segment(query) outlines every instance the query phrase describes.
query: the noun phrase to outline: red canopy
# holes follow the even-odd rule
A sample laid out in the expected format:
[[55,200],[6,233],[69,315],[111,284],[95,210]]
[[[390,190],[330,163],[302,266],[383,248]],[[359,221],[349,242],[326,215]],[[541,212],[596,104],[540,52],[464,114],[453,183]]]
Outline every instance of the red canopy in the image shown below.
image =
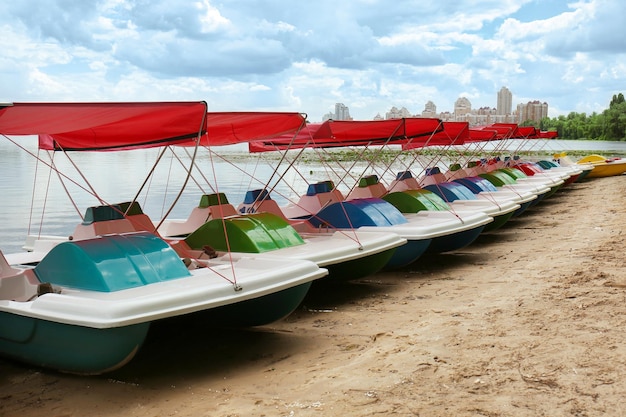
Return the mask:
[[264,140],[260,141],[250,141],[248,145],[250,153],[254,153],[302,148],[308,146],[315,147],[313,143],[313,136],[321,126],[321,123],[309,123],[296,133],[288,133]]
[[209,112],[206,117],[206,133],[201,140],[201,145],[208,146],[217,146],[270,139],[280,135],[292,135],[306,125],[305,117],[301,113],[265,112]]
[[524,137],[520,130],[520,126],[515,123],[495,123],[487,127],[489,129],[494,129],[498,132],[498,136],[500,136],[500,139],[522,138]]
[[550,138],[554,138],[558,136],[557,131],[543,132],[533,126],[521,126],[511,123],[494,123],[493,125],[487,126],[484,129],[495,129],[500,137],[503,139],[527,139]]
[[443,129],[441,120],[429,118],[405,118],[398,119],[363,121],[337,121],[329,120],[320,124],[309,124],[296,135],[287,135],[256,143],[249,143],[250,152],[259,152],[301,148],[305,147],[314,148],[378,145],[426,136],[430,137],[433,134]]
[[461,145],[467,140],[469,139],[469,122],[447,122],[443,122],[443,130],[438,132],[427,138],[421,138],[408,141],[402,145],[402,149],[406,150],[428,146],[438,146]]
[[535,139],[539,137],[538,132],[538,130],[533,126],[518,126],[518,138],[529,139]]
[[498,136],[498,131],[486,128],[469,128],[469,138],[465,142],[478,142],[495,140],[499,139]]
[[197,137],[203,129],[206,102],[182,102],[180,103],[17,103],[0,109],[0,133],[7,135],[40,135],[40,148],[45,149],[88,150],[157,146],[170,144]]
[[131,102],[127,103],[14,103],[0,108],[0,135],[39,135],[41,149],[52,150],[117,150],[172,145],[195,145],[200,134],[202,145],[225,145],[273,137],[289,132],[295,132],[304,125],[305,119],[298,113],[228,112],[206,113],[206,102]]
[[558,137],[558,131],[554,130],[550,130],[552,131],[540,131],[538,132],[539,138],[549,139],[553,139]]
[[470,129],[470,135],[469,142],[475,142],[516,138],[521,137],[518,129],[518,125],[513,123],[495,123],[487,126],[477,126]]

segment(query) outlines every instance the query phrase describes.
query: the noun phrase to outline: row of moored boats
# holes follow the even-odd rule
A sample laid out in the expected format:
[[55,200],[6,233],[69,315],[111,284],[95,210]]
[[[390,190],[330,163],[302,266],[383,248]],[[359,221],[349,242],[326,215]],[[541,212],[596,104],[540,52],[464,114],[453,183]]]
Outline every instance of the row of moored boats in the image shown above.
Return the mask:
[[[296,310],[316,280],[351,280],[410,265],[429,254],[459,250],[475,241],[483,233],[493,232],[570,183],[594,176],[598,167],[611,166],[610,176],[626,172],[624,160],[602,158],[573,164],[564,153],[552,159],[533,162],[514,157],[479,159],[475,156],[443,168],[439,162],[424,169],[415,165],[398,170],[391,178],[364,170],[356,181],[339,186],[330,180],[312,182],[287,204],[279,204],[274,185],[249,190],[241,202],[230,202],[225,192],[204,193],[185,219],[152,219],[135,199],[88,206],[70,236],[38,235],[29,236],[22,252],[0,254],[0,355],[42,367],[83,374],[97,374],[117,369],[132,359],[140,349],[154,321],[191,314],[207,316],[205,322],[228,326],[257,326],[277,321]],[[404,119],[395,121],[328,123],[312,127],[300,113],[207,113],[206,103],[16,103],[0,107],[0,134],[20,147],[20,135],[39,135],[39,149],[53,152],[120,151],[151,147],[186,149],[190,166],[197,169],[194,158],[200,150],[243,141],[282,153],[305,148],[321,150],[337,146],[403,145],[418,143],[425,148],[434,137],[437,145],[458,146],[472,139],[468,126],[449,126],[436,119]],[[192,174],[191,167],[180,193]],[[54,163],[42,161],[54,171]]]

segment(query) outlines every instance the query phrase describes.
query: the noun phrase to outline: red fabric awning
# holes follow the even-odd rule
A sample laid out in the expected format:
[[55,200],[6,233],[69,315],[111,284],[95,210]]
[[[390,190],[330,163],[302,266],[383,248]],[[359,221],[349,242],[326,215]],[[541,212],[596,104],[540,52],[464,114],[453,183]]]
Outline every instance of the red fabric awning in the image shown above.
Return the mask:
[[51,150],[104,150],[140,147],[161,146],[195,138],[202,131],[207,103],[200,102],[160,103],[17,103],[0,109],[0,133],[6,135],[40,135],[40,148]]
[[531,139],[535,139],[539,137],[538,132],[538,130],[533,126],[518,126],[517,133],[518,131],[518,138]]
[[402,145],[402,149],[406,150],[428,146],[439,146],[462,145],[465,141],[469,139],[469,122],[447,122],[443,122],[443,130],[436,133],[429,137],[421,138],[408,141]]
[[405,118],[401,119],[378,120],[366,121],[330,121],[323,123],[315,133],[313,137],[316,143],[329,142],[362,142],[363,144],[376,143],[384,143],[388,141],[392,141],[419,137],[427,135],[429,136],[438,131],[442,130],[441,120],[429,118]]
[[225,145],[273,137],[290,132],[295,132],[304,125],[305,119],[300,113],[228,112],[206,113],[206,102],[131,102],[127,103],[16,103],[0,108],[0,135],[39,135],[41,149],[52,150],[119,150],[171,145],[194,146],[200,134],[202,145]]
[[499,139],[498,136],[498,131],[487,128],[469,128],[469,137],[465,142],[478,142],[495,140]]
[[477,142],[484,141],[508,139],[516,137],[519,137],[518,126],[517,124],[505,123],[495,123],[487,126],[477,126],[470,128],[470,137],[468,142]]
[[429,118],[406,118],[398,119],[363,121],[337,121],[329,120],[320,124],[309,124],[296,135],[278,137],[258,143],[249,143],[250,152],[260,152],[304,148],[320,148],[350,146],[358,146],[381,145],[425,136],[429,137],[433,134],[443,129],[441,120]]
[[310,144],[313,148],[313,136],[320,127],[322,123],[307,123],[302,129],[297,132],[291,133],[287,133],[263,140],[259,141],[249,141],[249,152],[252,153],[275,151],[291,149],[299,149],[306,147]]
[[[292,136],[306,125],[306,118],[300,113],[292,112],[209,112],[206,119],[207,133],[201,137],[201,145],[208,146],[214,146],[225,145],[270,139],[280,135]],[[196,143],[188,143],[192,145]]]
[[521,137],[520,134],[518,125],[514,123],[495,123],[486,127],[489,129],[495,129],[498,133],[499,139],[506,139],[517,138]]
[[549,139],[553,139],[558,137],[558,131],[554,130],[550,131],[539,131],[538,134],[539,138]]

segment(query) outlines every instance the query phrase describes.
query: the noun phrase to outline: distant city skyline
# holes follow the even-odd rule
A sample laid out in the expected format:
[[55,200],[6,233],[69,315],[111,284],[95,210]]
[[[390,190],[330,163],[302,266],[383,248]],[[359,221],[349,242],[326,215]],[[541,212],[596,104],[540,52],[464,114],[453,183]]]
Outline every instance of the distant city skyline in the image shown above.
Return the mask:
[[[471,125],[481,125],[493,123],[522,123],[526,121],[540,122],[542,118],[548,117],[548,103],[544,101],[534,100],[524,103],[519,103],[513,110],[513,94],[508,87],[504,86],[496,93],[496,107],[483,106],[478,108],[473,108],[471,101],[466,97],[462,96],[455,100],[453,111],[443,111],[438,113],[436,104],[431,100],[427,101],[421,113],[413,113],[405,107],[398,108],[394,106],[382,116],[380,112],[374,116],[372,120],[378,120],[413,117],[422,117],[439,118],[445,121],[466,121]],[[323,120],[352,120],[347,106],[342,103],[336,103],[334,113],[330,112],[323,116]]]

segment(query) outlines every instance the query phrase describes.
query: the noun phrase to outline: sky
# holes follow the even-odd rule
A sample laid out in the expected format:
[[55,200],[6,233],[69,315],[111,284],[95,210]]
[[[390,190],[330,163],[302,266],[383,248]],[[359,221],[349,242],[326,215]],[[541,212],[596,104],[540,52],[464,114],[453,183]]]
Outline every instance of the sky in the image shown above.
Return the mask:
[[435,103],[438,112],[453,111],[456,99],[467,97],[474,108],[496,107],[498,90],[505,85],[513,93],[513,106],[535,100],[548,103],[550,118],[574,112],[600,112],[607,108],[613,95],[626,92],[626,3],[622,0],[440,0],[436,1],[384,0],[321,0],[307,1],[281,0],[24,0],[0,2],[0,102],[67,101],[169,101],[206,100],[210,111],[296,111],[306,113],[310,122],[320,121],[338,102],[347,105],[354,120],[369,120],[395,106],[419,115],[428,101]]

